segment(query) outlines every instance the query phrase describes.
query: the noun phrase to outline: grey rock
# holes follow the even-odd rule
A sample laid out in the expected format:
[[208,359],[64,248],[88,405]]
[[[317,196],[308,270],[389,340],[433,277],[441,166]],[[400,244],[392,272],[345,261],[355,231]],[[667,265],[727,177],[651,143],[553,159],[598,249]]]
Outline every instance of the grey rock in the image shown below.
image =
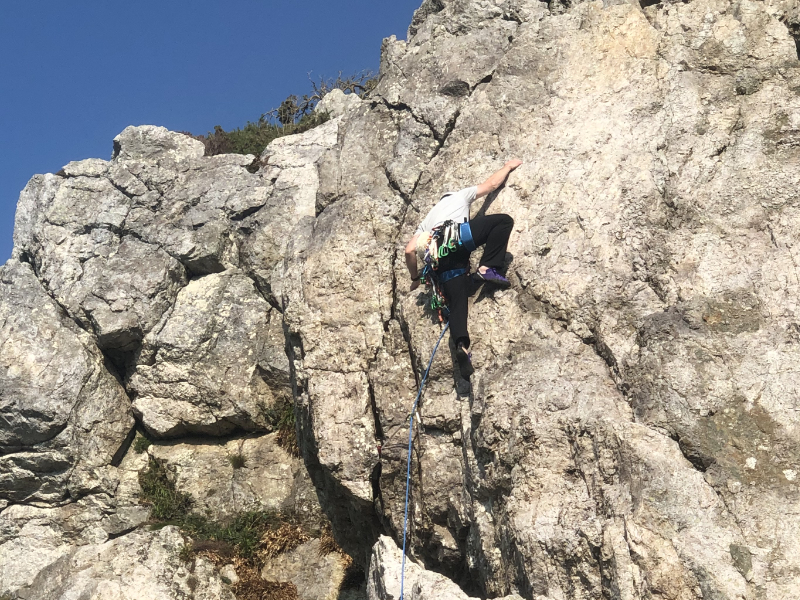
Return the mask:
[[151,126],[143,126],[137,127],[129,126],[114,139],[114,151],[113,158],[123,160],[147,160],[158,161],[164,159],[176,161],[199,158],[204,155],[204,147],[202,143],[188,136],[170,131],[163,127]]
[[138,504],[135,499],[128,497],[122,488],[126,486],[130,471],[123,471],[119,476],[123,482],[118,488],[116,497],[103,494],[92,494],[76,502],[57,507],[38,507],[20,504],[10,506],[0,514],[0,590],[4,593],[19,593],[21,597],[37,597],[26,592],[36,581],[45,579],[52,570],[54,565],[61,564],[79,548],[89,546],[97,549],[111,540],[123,536],[147,520],[149,511]]
[[194,510],[221,521],[247,511],[274,511],[292,513],[313,529],[322,525],[321,511],[314,488],[301,461],[290,455],[277,444],[277,433],[254,438],[237,439],[222,443],[200,438],[189,442],[152,445],[149,449],[150,456],[163,463],[173,478],[177,489],[192,496],[195,501]]
[[238,429],[265,430],[269,428],[267,413],[277,403],[287,402],[290,396],[285,355],[276,353],[275,347],[282,348],[283,337],[279,316],[257,291],[251,279],[234,269],[192,280],[179,292],[170,311],[147,336],[129,385],[134,395],[133,408],[147,430],[157,437],[176,437],[188,434],[222,435]]
[[321,550],[319,539],[313,539],[290,551],[266,560],[265,564],[261,571],[262,578],[269,581],[294,583],[297,588],[298,597],[302,600],[334,600],[339,597],[339,592],[345,573],[345,560],[339,553],[335,552],[324,554]]
[[70,321],[44,291],[29,265],[10,260],[0,271],[0,410],[4,423],[0,436],[0,497],[14,502],[61,501],[71,496],[78,497],[92,489],[105,490],[114,483],[103,475],[103,471],[122,447],[134,424],[129,400],[120,384],[105,368],[104,360],[89,336]]
[[45,598],[56,600],[83,597],[131,599],[136,598],[151,598],[155,600],[165,600],[183,597],[192,597],[201,600],[234,600],[235,596],[222,580],[211,563],[201,558],[196,559],[193,564],[184,563],[179,557],[180,550],[186,541],[174,526],[168,526],[156,531],[138,531],[103,544],[86,545],[70,550],[51,563],[26,587],[16,592],[16,597],[25,600]]
[[158,323],[188,279],[238,265],[237,222],[265,206],[272,184],[246,170],[254,157],[229,155],[205,158],[199,141],[158,127],[127,128],[115,141],[118,150],[110,163],[94,159],[68,164],[59,175],[35,176],[20,196],[17,214],[14,256],[31,262],[46,289],[78,323],[95,334],[99,345],[126,368],[146,334]]
[[333,89],[322,98],[317,104],[315,111],[327,113],[331,118],[340,117],[357,108],[361,105],[362,101],[357,95],[352,93],[346,94],[341,90],[337,89]]
[[[369,600],[396,600],[400,598],[402,561],[402,552],[388,536],[381,536],[373,548],[371,557],[367,590]],[[440,574],[428,571],[410,560],[406,560],[403,587],[403,597],[412,598],[416,600],[467,600],[471,598],[449,579]],[[502,600],[521,600],[519,594],[506,595]],[[544,596],[535,596],[534,600],[551,600]]]

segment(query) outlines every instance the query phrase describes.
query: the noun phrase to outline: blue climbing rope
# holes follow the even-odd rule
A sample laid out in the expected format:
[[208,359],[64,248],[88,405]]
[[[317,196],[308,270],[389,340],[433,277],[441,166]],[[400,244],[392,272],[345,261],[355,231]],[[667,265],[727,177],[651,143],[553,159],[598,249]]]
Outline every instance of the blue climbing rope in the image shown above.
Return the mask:
[[407,460],[407,473],[405,499],[405,508],[404,517],[402,558],[400,600],[403,600],[404,586],[404,573],[406,554],[406,548],[408,513],[410,485],[411,460],[413,437],[413,418],[435,355],[441,341],[449,326],[449,321],[443,329],[439,338],[434,348],[428,365],[420,384],[420,386],[410,414],[409,436]]

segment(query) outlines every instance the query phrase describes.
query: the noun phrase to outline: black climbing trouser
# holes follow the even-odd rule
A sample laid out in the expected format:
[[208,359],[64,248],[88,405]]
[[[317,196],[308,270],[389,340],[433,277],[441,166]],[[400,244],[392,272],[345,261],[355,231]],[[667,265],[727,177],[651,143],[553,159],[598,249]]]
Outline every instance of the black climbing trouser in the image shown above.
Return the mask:
[[[479,216],[469,222],[475,246],[485,245],[480,265],[500,270],[504,263],[507,246],[514,222],[510,216],[505,214]],[[451,337],[456,344],[462,342],[469,348],[470,340],[467,327],[468,311],[468,300],[477,287],[470,276],[464,274],[442,283],[442,290],[447,301],[450,313],[449,317]],[[440,260],[438,271],[442,273],[449,270],[469,267],[469,251],[463,249]]]

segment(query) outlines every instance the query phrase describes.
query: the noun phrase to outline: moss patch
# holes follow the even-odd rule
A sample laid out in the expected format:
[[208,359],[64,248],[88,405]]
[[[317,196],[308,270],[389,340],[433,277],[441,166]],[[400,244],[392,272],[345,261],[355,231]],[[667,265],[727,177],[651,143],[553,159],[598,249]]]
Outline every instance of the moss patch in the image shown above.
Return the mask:
[[151,441],[147,438],[140,435],[136,439],[133,445],[133,449],[136,454],[141,454],[145,452],[151,445]]

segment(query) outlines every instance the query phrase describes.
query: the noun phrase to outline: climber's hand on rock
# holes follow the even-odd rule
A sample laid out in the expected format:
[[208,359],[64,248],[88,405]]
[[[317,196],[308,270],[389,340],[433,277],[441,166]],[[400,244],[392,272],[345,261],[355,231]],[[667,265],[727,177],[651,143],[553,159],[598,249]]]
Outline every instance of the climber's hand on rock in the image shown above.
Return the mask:
[[415,291],[420,285],[420,281],[418,280],[414,281],[412,281],[409,292],[410,291],[412,292]]
[[517,159],[514,159],[507,161],[504,166],[508,168],[511,172],[512,171],[521,165],[522,165],[522,161]]

